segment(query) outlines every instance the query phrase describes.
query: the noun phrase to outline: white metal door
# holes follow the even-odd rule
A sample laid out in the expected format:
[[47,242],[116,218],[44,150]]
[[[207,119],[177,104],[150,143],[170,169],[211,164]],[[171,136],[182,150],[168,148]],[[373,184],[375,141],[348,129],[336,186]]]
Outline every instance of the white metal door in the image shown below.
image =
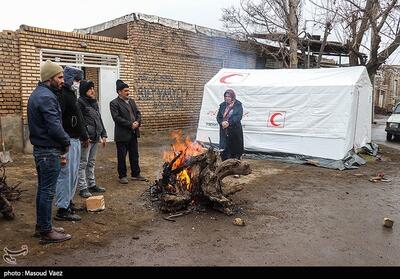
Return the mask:
[[116,67],[111,68],[101,67],[99,73],[99,97],[100,111],[105,128],[107,132],[108,137],[107,141],[114,141],[114,123],[111,114],[110,110],[109,105],[112,100],[117,97],[116,88],[116,81],[118,78],[118,71]]

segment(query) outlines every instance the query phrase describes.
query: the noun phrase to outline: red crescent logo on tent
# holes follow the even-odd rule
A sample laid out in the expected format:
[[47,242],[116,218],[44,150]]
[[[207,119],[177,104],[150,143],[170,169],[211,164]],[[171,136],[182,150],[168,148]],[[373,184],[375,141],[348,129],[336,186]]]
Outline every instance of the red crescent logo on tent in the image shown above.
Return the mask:
[[271,115],[273,116],[270,116],[270,122],[273,126],[277,127],[281,125],[282,124],[276,124],[275,121],[275,117],[279,115],[283,116],[282,115],[282,114],[278,112],[279,113],[275,113]]
[[234,76],[243,76],[242,74],[232,73],[234,74],[229,74],[224,76],[220,78],[220,82],[222,83],[229,84],[230,82],[229,83],[228,79]]
[[[285,116],[286,112],[270,112],[269,115],[267,125],[268,127],[283,128],[285,123]],[[276,119],[277,118],[279,119]]]

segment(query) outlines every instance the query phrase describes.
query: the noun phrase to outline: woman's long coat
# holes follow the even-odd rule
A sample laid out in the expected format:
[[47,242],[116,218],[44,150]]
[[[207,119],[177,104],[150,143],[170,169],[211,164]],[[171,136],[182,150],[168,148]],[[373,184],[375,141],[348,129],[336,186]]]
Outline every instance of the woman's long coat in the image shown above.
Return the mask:
[[219,109],[217,117],[217,121],[220,127],[220,140],[219,144],[220,148],[226,150],[231,154],[233,154],[241,156],[243,153],[243,132],[242,128],[241,121],[243,114],[243,109],[241,101],[236,100],[232,110],[232,114],[228,120],[229,124],[228,128],[223,129],[221,124],[223,121],[223,115],[226,108],[227,104],[226,102],[221,103]]

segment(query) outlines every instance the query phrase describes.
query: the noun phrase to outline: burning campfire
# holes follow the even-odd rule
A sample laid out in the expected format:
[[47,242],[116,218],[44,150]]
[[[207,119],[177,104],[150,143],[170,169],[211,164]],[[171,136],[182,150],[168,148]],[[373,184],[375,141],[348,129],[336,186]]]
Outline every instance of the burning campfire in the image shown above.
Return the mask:
[[[173,192],[177,190],[180,192],[186,191],[191,192],[192,188],[191,173],[191,167],[185,165],[185,161],[190,158],[196,156],[200,155],[206,151],[206,150],[203,146],[196,142],[191,142],[188,135],[184,141],[182,141],[182,131],[173,131],[171,135],[175,142],[171,146],[171,151],[164,151],[163,158],[166,163],[172,162],[171,170],[182,170],[174,176],[169,177],[176,181],[170,181],[174,184],[169,183],[168,187],[173,191]],[[176,187],[172,186],[175,185]]]
[[188,136],[182,141],[182,131],[172,132],[172,136],[175,142],[171,146],[171,150],[164,152],[163,157],[164,161],[162,173],[160,179],[156,180],[154,184],[150,186],[150,192],[154,201],[159,202],[160,210],[164,212],[175,212],[200,205],[208,205],[215,209],[230,215],[233,214],[233,205],[228,196],[243,189],[241,186],[231,187],[228,192],[222,180],[227,176],[236,174],[241,175],[246,175],[251,173],[250,166],[245,162],[235,159],[231,159],[221,162],[219,154],[212,146],[206,148],[201,144],[197,142],[192,142]]

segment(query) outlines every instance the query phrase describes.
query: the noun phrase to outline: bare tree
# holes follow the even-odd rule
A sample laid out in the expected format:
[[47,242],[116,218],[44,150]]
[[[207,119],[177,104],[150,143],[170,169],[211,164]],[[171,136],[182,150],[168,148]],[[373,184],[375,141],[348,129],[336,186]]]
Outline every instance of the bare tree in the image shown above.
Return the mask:
[[[250,39],[254,38],[253,34],[258,33],[268,34],[271,36],[281,36],[279,43],[279,51],[275,53],[269,53],[276,59],[283,58],[284,67],[297,68],[298,62],[297,54],[299,41],[298,36],[298,25],[301,14],[301,0],[241,0],[240,7],[232,7],[224,9],[222,18],[225,28],[231,32],[244,35]],[[289,64],[286,62],[288,57]],[[286,48],[289,44],[289,50]]]
[[400,45],[400,9],[399,0],[333,0],[323,1],[311,0],[318,8],[337,13],[338,17],[338,23],[333,27],[336,29],[338,38],[348,45],[349,51],[349,63],[351,66],[360,65],[365,65],[372,81],[377,70]]
[[[290,49],[289,54],[290,52],[290,68],[297,68],[298,62],[297,52],[298,48],[297,45],[299,40],[298,39],[298,25],[299,19],[298,15],[300,6],[300,1],[298,0],[289,0],[288,3],[289,9],[287,25],[288,31],[288,36]],[[282,7],[284,8],[283,4]]]
[[330,33],[332,29],[332,24],[330,21],[326,21],[325,25],[325,29],[323,38],[319,52],[317,62],[317,68],[320,68],[321,65],[322,55],[326,46],[327,42],[328,36]]
[[[400,45],[400,5],[397,5],[398,0],[393,0],[381,5],[378,0],[374,2],[368,15],[370,17],[371,37],[370,58],[366,65],[370,76],[374,75],[381,64],[383,64],[386,60]],[[386,36],[390,43],[380,50],[379,52],[382,41],[382,36]]]

